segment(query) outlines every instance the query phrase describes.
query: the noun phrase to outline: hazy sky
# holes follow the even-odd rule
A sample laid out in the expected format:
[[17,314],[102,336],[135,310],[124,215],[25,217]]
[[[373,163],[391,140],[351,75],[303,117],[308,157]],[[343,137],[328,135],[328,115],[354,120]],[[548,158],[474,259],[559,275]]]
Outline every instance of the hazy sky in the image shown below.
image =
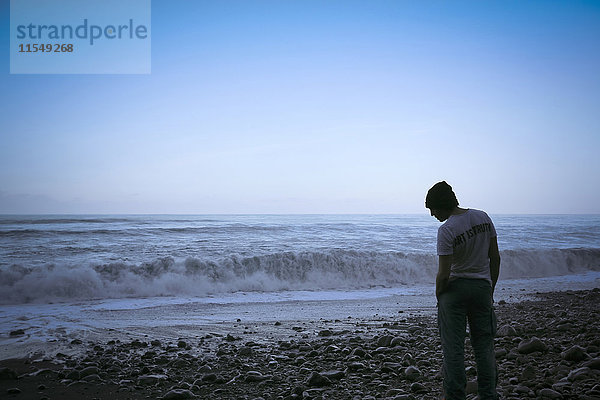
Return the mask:
[[600,213],[600,2],[596,1],[320,1],[172,1],[152,1],[152,73],[148,75],[9,75],[9,1],[0,0],[2,69],[0,76],[0,213],[422,213],[425,193],[434,182],[445,179],[454,187],[462,204],[496,213]]

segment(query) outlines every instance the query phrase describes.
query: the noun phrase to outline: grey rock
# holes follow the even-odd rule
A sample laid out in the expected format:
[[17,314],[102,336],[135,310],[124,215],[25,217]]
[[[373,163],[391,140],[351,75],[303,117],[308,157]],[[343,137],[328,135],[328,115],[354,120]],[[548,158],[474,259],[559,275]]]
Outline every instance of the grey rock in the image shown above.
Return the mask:
[[584,367],[588,367],[592,369],[600,369],[600,358],[597,357],[585,362],[583,365]]
[[579,362],[589,357],[586,353],[584,349],[579,346],[575,345],[563,352],[561,354],[562,359],[569,361]]
[[9,388],[8,390],[7,388],[7,393],[12,395],[16,395],[21,393],[21,390],[18,388]]
[[541,390],[540,389],[539,396],[543,398],[557,399],[561,399],[564,397],[560,393],[554,390],[547,388],[545,388]]
[[574,381],[586,379],[590,376],[592,370],[588,367],[582,367],[574,370],[569,373],[567,377],[569,381]]
[[91,366],[89,367],[87,367],[80,371],[79,370],[80,379],[82,379],[90,375],[96,375],[99,373],[99,369],[97,367]]
[[405,369],[404,373],[407,378],[411,380],[416,380],[420,378],[421,376],[421,371],[415,366],[410,366]]
[[326,371],[321,373],[322,376],[331,380],[337,380],[341,379],[345,377],[345,372],[338,370],[329,370],[331,371]]
[[186,389],[173,389],[166,393],[162,398],[162,400],[180,400],[193,399],[197,397],[190,391]]
[[384,335],[377,340],[377,346],[380,347],[390,347],[393,337],[390,335]]
[[506,324],[508,325],[504,325],[497,329],[497,333],[496,334],[498,337],[502,337],[517,336],[517,332],[516,332],[515,328],[510,325]]
[[246,373],[245,380],[247,382],[261,382],[269,378],[269,376],[264,376],[261,372],[257,371],[249,371]]
[[411,392],[418,393],[424,393],[428,391],[428,389],[422,384],[418,382],[413,382],[410,386],[410,388]]
[[167,376],[162,374],[150,374],[148,375],[142,375],[138,377],[138,384],[143,385],[153,385],[157,383],[162,380],[167,379]]
[[537,337],[533,337],[529,340],[525,340],[521,342],[518,346],[518,352],[524,354],[528,354],[539,351],[543,352],[547,350],[547,346]]
[[307,381],[307,385],[311,387],[321,387],[331,385],[331,380],[328,378],[318,373],[313,371]]

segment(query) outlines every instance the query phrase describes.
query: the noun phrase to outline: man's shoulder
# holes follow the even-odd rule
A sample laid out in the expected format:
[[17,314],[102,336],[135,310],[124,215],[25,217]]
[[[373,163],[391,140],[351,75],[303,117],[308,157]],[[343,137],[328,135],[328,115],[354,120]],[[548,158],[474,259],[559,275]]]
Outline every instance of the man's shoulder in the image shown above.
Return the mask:
[[488,219],[490,219],[489,215],[484,211],[483,210],[475,209],[469,209],[468,211],[473,215],[477,217]]

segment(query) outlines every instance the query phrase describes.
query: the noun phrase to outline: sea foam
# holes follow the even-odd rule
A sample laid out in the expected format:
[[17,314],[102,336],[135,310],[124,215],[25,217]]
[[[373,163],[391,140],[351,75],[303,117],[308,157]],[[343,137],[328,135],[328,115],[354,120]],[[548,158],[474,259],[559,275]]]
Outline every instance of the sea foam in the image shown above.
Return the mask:
[[[166,296],[205,296],[222,293],[245,292],[271,292],[291,290],[344,290],[380,287],[393,287],[434,282],[437,269],[437,258],[434,254],[338,250],[329,250],[318,252],[281,252],[251,257],[231,256],[214,259],[164,257],[151,262],[136,264],[118,262],[105,264],[71,265],[50,264],[40,267],[14,265],[0,269],[0,304],[14,304],[101,299]],[[600,270],[600,249],[584,249],[508,250],[502,252],[501,279],[560,276]]]

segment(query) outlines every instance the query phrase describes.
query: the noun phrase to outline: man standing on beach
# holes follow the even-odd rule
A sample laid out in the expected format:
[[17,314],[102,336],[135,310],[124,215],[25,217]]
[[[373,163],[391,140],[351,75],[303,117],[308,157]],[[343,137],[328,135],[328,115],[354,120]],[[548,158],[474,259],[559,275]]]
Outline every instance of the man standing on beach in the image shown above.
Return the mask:
[[465,400],[466,377],[464,363],[464,348],[466,324],[468,320],[472,345],[476,360],[477,368],[478,396],[480,400],[497,399],[496,389],[497,375],[494,348],[494,339],[496,328],[496,321],[493,309],[493,294],[499,273],[500,259],[495,228],[489,216],[483,211],[458,207],[458,202],[450,185],[443,181],[435,184],[427,193],[425,207],[443,224],[439,227],[437,237],[437,251],[439,258],[439,268],[436,280],[436,296],[438,300],[438,322],[443,352],[444,395],[446,400]]

